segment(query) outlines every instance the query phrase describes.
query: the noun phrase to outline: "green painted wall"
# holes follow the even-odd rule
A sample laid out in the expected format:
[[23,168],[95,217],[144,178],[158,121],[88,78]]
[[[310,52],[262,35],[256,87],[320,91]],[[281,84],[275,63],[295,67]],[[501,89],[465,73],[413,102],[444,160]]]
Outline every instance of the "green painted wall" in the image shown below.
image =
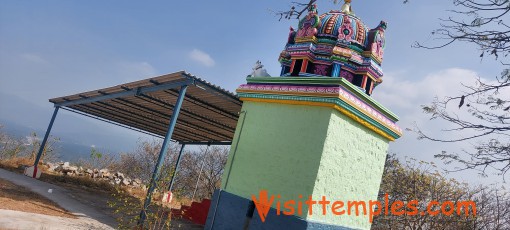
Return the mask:
[[[348,201],[367,201],[367,214],[368,212],[368,200],[377,200],[377,197],[388,147],[388,140],[375,133],[357,122],[336,111],[332,109],[329,126],[316,181],[313,193],[314,199],[319,200],[324,196],[331,200],[337,200],[344,201],[346,206]],[[329,211],[326,216],[322,215],[312,215],[306,219],[332,224],[356,228],[366,229],[370,229],[370,224],[367,216],[344,215],[338,216]],[[331,205],[327,207],[331,211]],[[314,212],[319,213],[320,209]]]
[[[303,201],[311,194],[315,200],[320,200],[323,195],[330,200],[340,200],[346,202],[350,200],[376,201],[389,141],[334,109],[325,107],[253,102],[245,101],[242,108],[243,113],[240,117],[222,181],[222,188],[228,192],[250,199],[252,194],[258,195],[260,189],[267,189],[270,194],[282,194],[281,200],[297,199],[300,194],[304,196]],[[371,228],[367,216],[336,216],[331,213],[331,204],[326,216],[322,215],[320,205],[314,205],[314,215],[307,215],[306,211],[300,216],[305,219],[324,223],[364,229]]]
[[[282,200],[297,198],[299,194],[312,194],[317,174],[317,170],[320,162],[330,115],[330,109],[322,107],[287,105],[283,104],[244,102],[241,110],[246,112],[240,117],[222,181],[222,188],[231,193],[250,199],[252,194],[258,194],[261,189],[267,189],[270,194],[282,194]],[[240,134],[239,132],[244,118],[244,125]],[[232,169],[228,170],[232,163]]]

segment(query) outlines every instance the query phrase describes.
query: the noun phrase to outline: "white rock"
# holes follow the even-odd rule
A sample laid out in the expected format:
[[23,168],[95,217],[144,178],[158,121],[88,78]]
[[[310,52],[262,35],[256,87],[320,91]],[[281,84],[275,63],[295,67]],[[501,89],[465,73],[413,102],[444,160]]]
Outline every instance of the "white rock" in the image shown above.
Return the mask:
[[70,166],[66,169],[72,172],[77,172],[78,171],[78,167],[74,166]]
[[57,166],[57,164],[54,164],[50,162],[46,163],[47,166],[50,171],[54,171],[54,170]]
[[54,168],[54,171],[59,172],[61,172],[63,169],[62,165],[58,165],[58,166]]

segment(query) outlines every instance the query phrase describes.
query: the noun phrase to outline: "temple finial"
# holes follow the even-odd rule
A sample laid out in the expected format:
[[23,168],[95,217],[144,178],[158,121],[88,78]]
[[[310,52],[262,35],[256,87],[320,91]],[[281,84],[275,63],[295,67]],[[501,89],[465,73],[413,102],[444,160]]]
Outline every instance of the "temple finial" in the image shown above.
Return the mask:
[[348,14],[353,14],[354,16],[354,12],[351,7],[351,0],[344,0],[344,3],[341,8],[341,12]]

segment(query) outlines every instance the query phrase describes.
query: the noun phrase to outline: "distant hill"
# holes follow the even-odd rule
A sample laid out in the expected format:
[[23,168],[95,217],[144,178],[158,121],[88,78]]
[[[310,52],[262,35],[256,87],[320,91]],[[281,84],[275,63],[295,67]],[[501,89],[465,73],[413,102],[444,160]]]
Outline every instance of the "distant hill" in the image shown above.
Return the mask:
[[[62,141],[57,144],[58,148],[56,152],[60,160],[65,161],[74,161],[83,158],[89,158],[92,146],[71,142],[72,139],[66,138],[66,141]],[[0,124],[3,126],[1,131],[13,137],[24,139],[25,137],[29,137],[31,133],[35,132],[40,139],[42,139],[45,131],[41,130],[37,130],[17,123],[0,119]],[[114,154],[121,151],[113,151]],[[57,135],[51,135],[53,136],[60,137]]]
[[[131,151],[136,147],[136,143],[139,138],[148,138],[148,136],[103,122],[81,116],[65,111],[61,110],[57,116],[51,134],[52,135],[60,138],[61,153],[62,159],[71,160],[82,157],[89,157],[91,146],[96,146],[97,149],[115,153]],[[19,97],[2,93],[0,91],[0,124],[3,125],[2,131],[12,136],[20,137],[29,136],[32,132],[36,132],[38,137],[42,138],[46,130],[53,111],[52,103],[48,103],[48,107],[42,107],[26,101]]]

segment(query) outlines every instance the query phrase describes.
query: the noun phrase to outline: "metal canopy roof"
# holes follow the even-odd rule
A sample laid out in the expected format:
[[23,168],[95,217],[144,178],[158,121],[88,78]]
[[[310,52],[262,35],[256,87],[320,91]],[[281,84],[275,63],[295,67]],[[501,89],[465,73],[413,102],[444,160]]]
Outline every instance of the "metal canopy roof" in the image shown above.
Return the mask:
[[49,99],[57,107],[101,120],[148,134],[163,137],[165,136],[169,125],[169,121],[179,94],[179,88],[184,85],[188,86],[172,139],[181,143],[194,144],[214,143],[219,144],[223,143],[228,144],[232,141],[242,103],[237,96],[232,93],[183,71],[174,73],[106,88],[63,97]]

